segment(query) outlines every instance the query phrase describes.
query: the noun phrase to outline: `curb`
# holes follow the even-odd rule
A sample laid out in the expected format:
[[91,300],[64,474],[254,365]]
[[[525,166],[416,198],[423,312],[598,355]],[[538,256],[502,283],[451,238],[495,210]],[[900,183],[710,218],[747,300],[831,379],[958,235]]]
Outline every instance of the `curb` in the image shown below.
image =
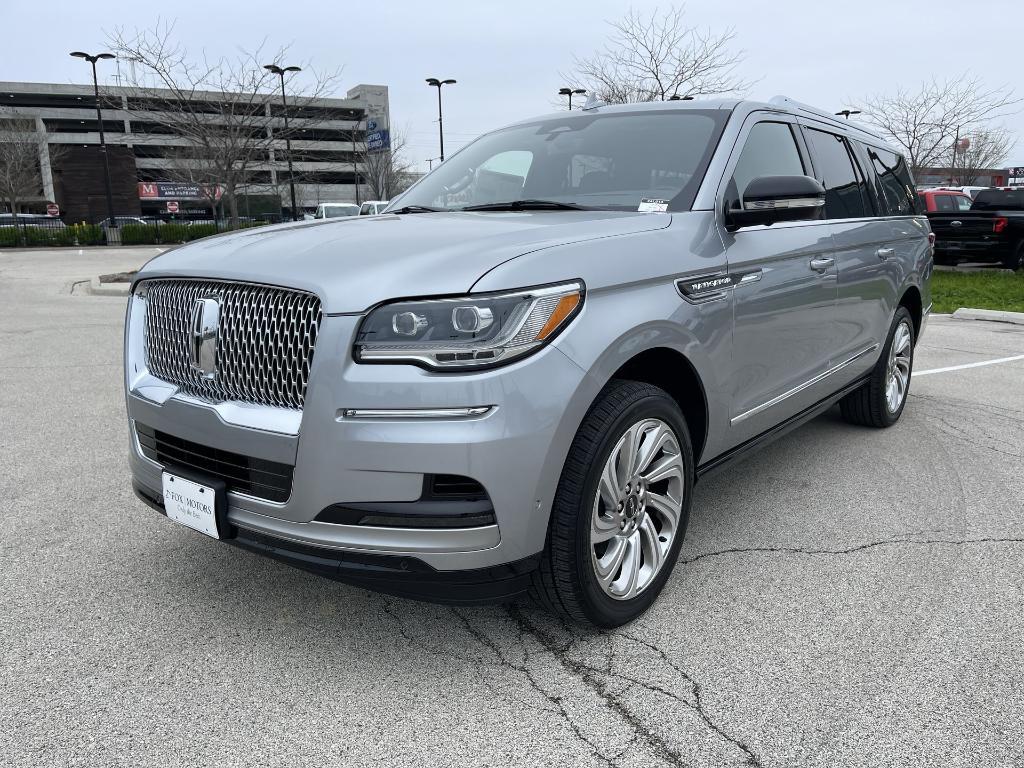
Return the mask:
[[961,308],[954,311],[952,315],[952,319],[965,320],[975,320],[1007,323],[1019,325],[1024,325],[1024,312],[1016,312],[966,308]]
[[93,277],[89,282],[88,291],[91,295],[106,296],[127,297],[129,294],[130,283],[100,283],[98,277]]
[[1014,270],[995,266],[988,264],[973,264],[951,265],[944,265],[936,264],[934,268],[936,271],[947,272],[951,272],[963,274],[976,274],[980,273],[997,274],[1012,274]]

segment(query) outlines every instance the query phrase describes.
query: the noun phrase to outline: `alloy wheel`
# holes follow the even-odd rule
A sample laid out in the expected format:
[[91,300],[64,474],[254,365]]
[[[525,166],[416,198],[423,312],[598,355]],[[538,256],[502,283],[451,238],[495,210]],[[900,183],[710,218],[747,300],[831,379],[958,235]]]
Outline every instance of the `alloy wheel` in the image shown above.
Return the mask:
[[911,375],[912,353],[912,332],[908,321],[902,320],[896,328],[890,350],[886,383],[886,402],[889,412],[894,414],[899,410],[906,396]]
[[623,600],[636,597],[652,583],[664,565],[679,529],[685,490],[685,470],[677,436],[670,426],[660,419],[644,419],[633,424],[614,446],[603,467],[593,505],[591,520],[590,542],[592,565],[600,588],[613,599]]

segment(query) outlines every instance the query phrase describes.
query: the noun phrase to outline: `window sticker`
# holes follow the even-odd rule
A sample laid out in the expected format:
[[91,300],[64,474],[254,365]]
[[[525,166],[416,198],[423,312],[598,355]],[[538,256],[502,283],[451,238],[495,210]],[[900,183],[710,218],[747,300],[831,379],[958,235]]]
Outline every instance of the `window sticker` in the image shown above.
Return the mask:
[[668,207],[669,201],[664,199],[643,198],[638,207],[638,212],[666,212]]

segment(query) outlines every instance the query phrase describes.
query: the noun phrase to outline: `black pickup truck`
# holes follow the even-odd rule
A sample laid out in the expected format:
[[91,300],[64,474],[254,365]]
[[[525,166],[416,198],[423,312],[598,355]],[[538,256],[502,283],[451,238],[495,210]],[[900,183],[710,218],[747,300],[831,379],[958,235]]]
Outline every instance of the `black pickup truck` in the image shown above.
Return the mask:
[[1009,190],[991,189],[978,192],[970,209],[965,212],[929,212],[927,215],[936,238],[935,247],[935,261],[939,263],[954,264],[960,261],[985,262],[1001,262],[1007,269],[1024,270],[1024,189]]

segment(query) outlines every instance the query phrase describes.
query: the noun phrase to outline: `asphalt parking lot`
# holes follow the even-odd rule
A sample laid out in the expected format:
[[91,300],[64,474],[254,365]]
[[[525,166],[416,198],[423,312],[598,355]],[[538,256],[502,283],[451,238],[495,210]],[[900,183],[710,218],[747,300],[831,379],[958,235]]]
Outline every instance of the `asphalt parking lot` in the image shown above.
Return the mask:
[[1024,326],[932,318],[918,352],[910,402],[898,427],[881,432],[847,426],[831,412],[730,471],[699,485],[681,561],[655,608],[631,626],[602,634],[568,626],[526,606],[456,609],[408,602],[329,582],[204,538],[149,511],[130,492],[126,463],[126,424],[120,380],[123,298],[70,294],[72,282],[141,264],[151,251],[0,252],[0,497],[3,555],[0,571],[0,762],[6,765],[254,765],[883,766],[1003,766],[1024,764],[1024,472],[1024,360],[932,373],[928,371],[1024,354]]

